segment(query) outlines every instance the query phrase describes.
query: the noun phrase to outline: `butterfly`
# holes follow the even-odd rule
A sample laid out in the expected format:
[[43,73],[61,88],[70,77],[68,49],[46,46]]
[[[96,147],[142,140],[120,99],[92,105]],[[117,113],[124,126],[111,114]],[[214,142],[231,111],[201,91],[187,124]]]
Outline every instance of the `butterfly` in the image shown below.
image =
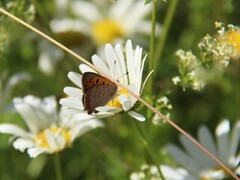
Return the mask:
[[117,85],[113,82],[106,78],[98,74],[91,72],[85,72],[82,77],[82,86],[83,94],[82,101],[84,108],[84,110],[86,110],[88,114],[97,113],[98,111],[94,109],[97,107],[106,105],[111,99],[113,99],[117,92]]

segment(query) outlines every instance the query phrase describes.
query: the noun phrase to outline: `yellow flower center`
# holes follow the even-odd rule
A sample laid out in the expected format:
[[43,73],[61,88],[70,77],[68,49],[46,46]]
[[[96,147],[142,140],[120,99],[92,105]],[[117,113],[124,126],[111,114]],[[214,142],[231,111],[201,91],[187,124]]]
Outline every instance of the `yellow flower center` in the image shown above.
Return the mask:
[[236,30],[238,31],[232,31],[225,34],[226,39],[229,44],[234,46],[236,49],[236,54],[237,52],[236,56],[239,57],[240,55],[240,30]]
[[[46,132],[47,130],[54,134],[56,136],[62,136],[65,140],[66,144],[65,142],[65,147],[62,148],[64,148],[70,145],[71,141],[71,136],[67,130],[63,128],[57,127],[51,127],[47,129],[45,129],[38,134],[35,140],[35,142],[38,146],[46,148],[49,148],[50,150],[50,147],[48,143]],[[61,151],[63,149],[60,149],[57,151]]]
[[92,28],[93,39],[94,39],[96,43],[102,45],[100,44],[110,43],[117,38],[121,37],[124,35],[124,31],[121,25],[117,22],[113,20],[107,19],[105,19],[95,23]]
[[108,102],[107,106],[115,107],[118,108],[122,108],[122,106],[119,100],[118,96],[122,94],[126,94],[129,98],[129,95],[127,91],[123,89],[120,89],[117,94],[112,100]]

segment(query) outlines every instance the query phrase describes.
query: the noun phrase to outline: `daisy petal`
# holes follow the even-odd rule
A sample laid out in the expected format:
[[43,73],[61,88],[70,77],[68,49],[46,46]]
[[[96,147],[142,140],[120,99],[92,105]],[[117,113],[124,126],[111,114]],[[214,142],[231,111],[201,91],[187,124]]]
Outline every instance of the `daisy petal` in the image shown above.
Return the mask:
[[39,155],[43,153],[50,153],[46,148],[42,148],[37,147],[33,148],[29,148],[27,152],[28,152],[28,153],[31,158],[35,158]]
[[93,55],[91,59],[92,59],[93,64],[98,67],[103,71],[109,75],[111,75],[110,71],[106,64],[104,62],[99,56],[95,55]]
[[225,120],[223,121],[217,126],[216,131],[218,145],[218,149],[220,157],[221,160],[225,163],[227,163],[228,153],[228,148],[225,147],[229,147],[229,138],[230,124],[228,120]]
[[60,99],[60,102],[59,102],[62,106],[71,108],[77,110],[83,110],[83,108],[82,99],[75,98],[73,97],[66,97],[68,98],[64,98]]
[[[232,161],[231,158],[232,159],[234,159],[236,159],[238,147],[240,143],[240,121],[237,121],[237,122],[234,127],[232,131],[231,141],[229,150],[229,154],[228,157],[230,158],[230,161]],[[235,163],[235,160],[233,160],[233,161],[234,162],[228,162],[230,163],[234,166],[235,166],[237,165],[233,163]]]
[[128,114],[134,118],[142,122],[145,121],[145,117],[138,113],[134,111],[128,111]]
[[4,124],[0,124],[0,132],[3,133],[14,135],[20,137],[29,139],[31,138],[29,134],[25,131],[19,127],[15,125],[11,124],[7,124],[8,123]]
[[193,159],[188,155],[176,146],[171,144],[167,146],[167,149],[170,155],[179,163],[187,169],[194,175],[197,175],[199,171],[199,168],[198,163],[197,165],[194,159]]
[[[204,126],[201,126],[198,132],[198,137],[201,144],[205,147],[212,153],[217,157],[219,157],[219,154],[216,148],[216,146],[212,136],[208,128]],[[216,166],[217,164],[214,162],[210,160],[208,163],[212,166]]]
[[168,166],[164,165],[160,165],[162,166],[160,167],[164,177],[166,178],[164,179],[173,180],[198,180],[198,178],[196,178],[190,175],[185,169],[181,168],[175,168]]
[[128,111],[132,106],[132,102],[131,101],[127,96],[126,94],[122,94],[118,96],[118,98],[120,102],[122,105],[124,111]]
[[195,145],[186,138],[185,136],[181,135],[180,138],[181,143],[183,144],[189,155],[191,155],[192,158],[196,160],[196,163],[197,161],[200,166],[201,164],[201,168],[200,170],[202,169],[214,167],[215,164],[216,166],[216,163],[215,163],[201,150]]
[[82,94],[83,94],[81,89],[73,87],[65,87],[63,91],[65,91],[63,92],[70,96],[77,98],[82,96]]
[[74,139],[84,134],[93,129],[100,127],[104,127],[104,125],[101,121],[97,120],[94,119],[94,120],[85,121],[81,123],[78,123],[75,127],[71,132],[71,136],[73,140]]
[[63,148],[65,144],[65,140],[62,136],[60,132],[57,137],[55,134],[48,130],[45,130],[46,137],[50,150],[50,151],[55,152],[59,151],[59,150],[63,149]]
[[25,150],[25,149],[35,146],[35,142],[34,144],[33,140],[23,139],[24,138],[20,138],[16,139],[13,143],[14,148],[22,152],[26,151]]
[[70,80],[77,86],[81,89],[82,89],[82,79],[81,81],[82,77],[79,73],[73,72],[69,72],[68,75],[67,75]]
[[[73,1],[72,8],[73,12],[81,18],[82,18],[90,22],[94,22],[97,21],[97,20],[102,18],[102,14],[99,11],[96,6],[94,6],[91,2],[83,1],[75,1],[74,3]],[[88,13],[91,12],[91,15]]]
[[117,113],[121,111],[121,110],[122,109],[108,106],[100,106],[94,109],[98,110],[96,111],[102,112],[106,112]]
[[88,66],[84,64],[81,64],[79,67],[80,71],[83,73],[88,72],[92,72],[96,73],[96,71],[95,71],[91,68]]

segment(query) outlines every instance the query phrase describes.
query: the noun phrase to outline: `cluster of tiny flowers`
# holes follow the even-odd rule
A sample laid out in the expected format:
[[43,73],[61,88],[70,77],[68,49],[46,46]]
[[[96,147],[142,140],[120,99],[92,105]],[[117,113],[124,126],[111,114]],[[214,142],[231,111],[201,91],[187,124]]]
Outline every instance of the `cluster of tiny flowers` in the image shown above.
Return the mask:
[[33,21],[35,18],[35,9],[33,5],[27,1],[23,0],[16,0],[18,1],[10,0],[12,1],[8,1],[5,3],[0,3],[1,6],[5,7],[7,11],[18,16],[19,17],[29,23],[33,22]]
[[[171,106],[169,99],[165,96],[160,97],[159,100],[158,98],[156,102],[156,106],[155,108],[161,111],[166,117],[170,117],[170,111],[172,108],[172,104]],[[158,125],[162,123],[163,122],[164,122],[162,118],[159,115],[155,114],[152,119],[152,123],[155,125]]]
[[198,57],[194,55],[191,51],[178,50],[176,53],[179,59],[178,65],[179,67],[179,76],[175,76],[172,80],[174,85],[181,85],[184,91],[188,88],[192,88],[194,90],[200,90],[204,87],[205,83],[202,77],[203,73],[206,69],[206,68],[217,67],[222,69],[227,67],[232,57],[236,55],[238,48],[238,44],[236,36],[238,37],[239,33],[239,29],[235,26],[231,25],[224,26],[222,23],[216,22],[217,35],[214,37],[207,34],[201,41],[198,45],[199,51],[200,56]]
[[130,176],[130,180],[143,180],[148,179],[155,180],[159,180],[161,179],[156,166],[144,164],[144,165],[141,166],[141,170],[137,172],[133,172]]
[[200,70],[199,61],[195,55],[190,51],[185,51],[181,49],[177,51],[176,54],[179,58],[178,67],[179,65],[179,76],[175,76],[172,80],[174,84],[175,85],[176,85],[180,84],[182,87],[184,91],[185,91],[187,87],[189,87],[195,90],[201,90],[204,86],[205,85],[203,81],[200,77]]
[[232,46],[225,41],[222,40],[222,38],[216,38],[209,35],[206,35],[203,39],[198,45],[199,48],[201,53],[201,58],[202,62],[208,65],[210,63],[214,63],[214,62],[221,67],[224,68],[228,66],[231,56],[232,55],[234,50]]

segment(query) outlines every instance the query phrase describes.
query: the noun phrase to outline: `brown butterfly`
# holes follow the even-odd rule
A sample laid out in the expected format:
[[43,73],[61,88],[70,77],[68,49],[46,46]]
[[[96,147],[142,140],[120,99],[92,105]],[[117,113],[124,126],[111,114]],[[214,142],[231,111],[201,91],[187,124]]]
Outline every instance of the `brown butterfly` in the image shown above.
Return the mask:
[[117,92],[117,85],[108,79],[98,74],[91,72],[85,72],[82,77],[82,84],[83,94],[82,101],[84,108],[84,110],[86,110],[88,114],[92,114],[94,112],[96,113],[99,112],[94,109],[97,107],[106,105],[116,94]]

